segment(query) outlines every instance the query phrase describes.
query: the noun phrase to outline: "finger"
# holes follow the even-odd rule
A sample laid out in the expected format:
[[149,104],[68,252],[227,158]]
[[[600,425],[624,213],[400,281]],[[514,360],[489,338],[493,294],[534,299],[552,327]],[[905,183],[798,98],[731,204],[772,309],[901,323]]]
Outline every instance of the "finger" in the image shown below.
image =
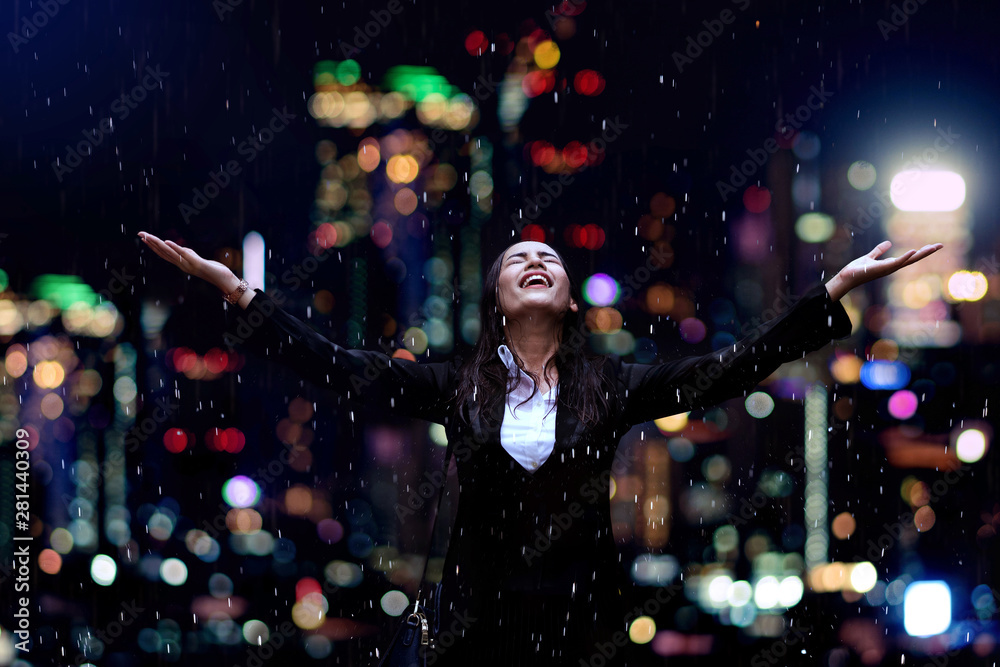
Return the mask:
[[170,240],[166,240],[164,243],[168,248],[174,252],[180,257],[184,258],[184,252],[185,248],[181,246]]
[[902,255],[892,260],[897,266],[894,268],[901,268],[909,264],[917,251],[912,249]]
[[196,252],[190,249],[179,245],[171,241],[167,241],[167,247],[177,254],[179,260],[185,262],[185,266],[189,266],[197,264],[201,258]]
[[907,265],[915,263],[932,254],[944,246],[941,244],[934,244],[925,246],[919,250],[914,252],[913,256],[908,260]]
[[886,251],[892,246],[890,241],[886,240],[878,244],[868,255],[869,258],[875,259],[882,255]]
[[150,247],[154,253],[166,261],[172,264],[177,264],[176,260],[172,255],[172,253],[168,253],[165,249],[158,245],[150,243]]
[[159,256],[175,265],[179,265],[179,256],[162,241],[154,236],[150,235],[148,244]]

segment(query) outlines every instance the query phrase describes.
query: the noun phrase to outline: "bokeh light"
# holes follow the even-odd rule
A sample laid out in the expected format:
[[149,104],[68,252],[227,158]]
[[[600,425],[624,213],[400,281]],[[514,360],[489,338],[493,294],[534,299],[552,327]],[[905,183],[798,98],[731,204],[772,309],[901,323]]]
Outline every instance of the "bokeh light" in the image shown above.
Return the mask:
[[848,512],[842,512],[835,517],[831,524],[831,531],[836,538],[843,540],[848,538],[856,531],[856,522],[852,514]]
[[699,318],[689,317],[682,320],[679,326],[679,332],[682,339],[687,342],[692,344],[701,342],[705,338],[707,331],[705,324]]
[[860,379],[862,384],[869,389],[902,389],[910,380],[910,369],[904,364],[900,362],[871,361],[864,363],[860,371]]
[[747,211],[754,213],[762,213],[770,207],[771,201],[771,192],[766,188],[752,185],[745,190],[743,196],[743,204]]
[[232,477],[223,484],[222,493],[224,499],[231,507],[238,508],[246,508],[254,506],[259,502],[261,495],[261,488],[255,481],[248,477],[241,475]]
[[916,413],[919,403],[917,396],[911,391],[905,390],[901,390],[894,393],[890,398],[888,402],[888,409],[891,415],[898,419],[908,419]]
[[602,273],[598,273],[591,276],[584,281],[583,288],[583,295],[589,304],[596,306],[609,306],[617,302],[620,292],[619,284],[609,275]]
[[160,565],[160,576],[164,582],[172,586],[181,586],[187,581],[188,575],[188,569],[184,562],[177,558],[165,558]]
[[987,449],[987,438],[985,433],[979,429],[971,428],[963,431],[958,435],[955,445],[955,452],[957,457],[962,461],[968,463],[973,463],[978,461],[984,456]]
[[821,243],[827,241],[832,237],[835,230],[835,223],[832,217],[826,214],[814,212],[809,212],[800,216],[796,222],[795,227],[796,235],[803,241],[809,243]]
[[117,564],[111,557],[103,554],[98,554],[92,559],[90,571],[92,579],[99,585],[104,586],[109,586],[114,582],[117,572]]
[[650,642],[656,634],[656,622],[650,617],[644,615],[634,619],[629,627],[629,637],[632,642],[638,644],[646,644]]
[[849,166],[847,173],[848,181],[853,188],[860,191],[864,191],[869,189],[875,184],[877,175],[874,165],[866,161],[856,161]]
[[397,590],[393,590],[388,592],[381,597],[380,604],[381,608],[387,615],[394,616],[400,616],[406,610],[409,605],[409,601],[405,593]]
[[489,47],[489,42],[482,30],[472,30],[466,37],[464,41],[464,45],[467,52],[473,56],[481,56]]
[[414,191],[408,188],[402,188],[394,197],[393,203],[396,210],[403,215],[410,215],[416,210],[418,203],[418,198]]
[[183,429],[174,428],[166,431],[163,437],[163,443],[166,450],[172,453],[178,453],[184,450],[188,444],[188,437],[186,433]]
[[534,60],[538,67],[544,69],[551,69],[559,62],[561,54],[559,47],[552,40],[547,40],[539,43],[536,47],[533,54]]
[[851,586],[854,591],[860,593],[866,593],[874,588],[878,580],[878,574],[876,569],[872,563],[868,562],[860,562],[851,567],[850,578]]
[[957,173],[944,171],[908,170],[899,173],[892,180],[890,188],[890,198],[897,208],[904,211],[941,212],[956,210],[965,202],[966,188],[964,179]]
[[753,417],[760,419],[765,418],[771,414],[775,405],[773,398],[765,392],[759,391],[750,394],[745,401],[745,407],[748,413]]
[[980,301],[988,292],[988,280],[983,273],[976,271],[957,271],[948,278],[947,285],[948,293],[954,301]]

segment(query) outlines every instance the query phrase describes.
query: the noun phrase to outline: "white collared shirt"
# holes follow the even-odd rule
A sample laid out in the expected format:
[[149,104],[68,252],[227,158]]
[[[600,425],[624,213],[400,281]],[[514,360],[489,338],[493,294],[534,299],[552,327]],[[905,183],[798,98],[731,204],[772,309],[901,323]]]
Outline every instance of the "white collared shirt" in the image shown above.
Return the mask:
[[501,444],[508,453],[529,472],[534,472],[546,461],[553,451],[555,442],[556,404],[558,392],[558,384],[543,395],[539,391],[526,403],[517,408],[535,389],[534,381],[518,367],[509,349],[504,343],[498,347],[498,354],[508,370],[510,376],[515,376],[520,380],[507,397],[501,428]]

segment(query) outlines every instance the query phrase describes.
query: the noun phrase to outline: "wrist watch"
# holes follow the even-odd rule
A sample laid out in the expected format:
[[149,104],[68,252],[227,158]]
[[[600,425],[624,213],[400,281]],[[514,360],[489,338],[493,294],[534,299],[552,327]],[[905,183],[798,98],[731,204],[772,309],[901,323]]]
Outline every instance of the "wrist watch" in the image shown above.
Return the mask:
[[248,289],[249,285],[246,280],[242,280],[233,292],[224,296],[225,300],[229,303],[235,305],[244,292]]

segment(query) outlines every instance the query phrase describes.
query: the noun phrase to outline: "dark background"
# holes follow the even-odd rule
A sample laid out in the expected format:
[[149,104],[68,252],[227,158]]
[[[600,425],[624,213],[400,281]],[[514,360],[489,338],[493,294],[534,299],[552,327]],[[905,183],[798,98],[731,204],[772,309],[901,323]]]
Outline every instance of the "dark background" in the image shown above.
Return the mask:
[[[220,344],[226,314],[216,291],[155,257],[136,237],[143,229],[211,256],[256,229],[268,242],[270,279],[304,258],[319,173],[315,144],[325,138],[351,150],[360,136],[381,136],[393,128],[372,126],[363,135],[321,126],[306,111],[317,61],[343,59],[343,48],[385,3],[173,2],[128,3],[69,0],[25,43],[10,43],[40,3],[5,2],[0,137],[0,266],[9,276],[9,293],[24,296],[41,273],[76,275],[99,291],[112,283],[115,271],[135,277],[112,299],[126,322],[120,338],[136,347],[140,418],[170,384],[181,396],[176,423],[198,433],[223,419],[247,432],[248,446],[238,457],[204,451],[171,458],[157,442],[129,456],[129,507],[173,497],[194,526],[216,508],[221,481],[273,460],[280,446],[269,434],[296,394],[316,402],[314,466],[264,490],[271,499],[293,482],[326,489],[334,517],[356,530],[421,553],[421,525],[395,535],[391,516],[365,515],[366,479],[394,485],[440,463],[426,445],[426,426],[390,421],[390,427],[415,443],[412,456],[391,471],[367,459],[374,419],[345,420],[341,402],[277,366],[249,356],[242,373],[210,382],[187,381],[145,348],[139,317],[143,303],[159,301],[172,309],[164,331],[164,347],[188,346],[201,353]],[[775,133],[775,123],[822,88],[830,98],[802,127],[821,137],[822,209],[843,228],[889,184],[882,179],[949,128],[960,137],[944,158],[966,178],[973,241],[968,266],[995,259],[999,118],[997,22],[1000,6],[991,2],[746,2],[591,2],[576,17],[576,34],[560,43],[559,72],[598,69],[608,84],[597,98],[564,91],[534,98],[513,134],[500,129],[496,94],[480,101],[481,120],[470,133],[450,133],[442,148],[462,175],[469,137],[487,137],[493,144],[494,211],[482,228],[483,271],[516,232],[510,218],[552,178],[525,160],[524,143],[544,139],[558,146],[599,136],[605,118],[625,127],[601,164],[583,171],[539,220],[581,278],[599,270],[623,278],[645,262],[646,248],[633,229],[657,191],[677,200],[673,264],[656,278],[689,291],[696,305],[733,297],[739,279],[756,279],[766,294],[787,285],[797,294],[884,239],[878,225],[851,236],[840,230],[825,248],[794,239],[788,183],[798,163],[787,149],[749,179],[774,190],[774,245],[764,260],[746,261],[734,249],[732,224],[744,212],[740,192],[724,201],[717,184]],[[30,664],[66,664],[53,646],[70,647],[80,627],[105,628],[130,596],[176,620],[187,635],[182,659],[249,663],[245,644],[222,646],[200,640],[189,605],[213,570],[228,571],[253,610],[244,615],[276,626],[287,619],[297,577],[317,576],[332,557],[351,559],[346,549],[317,542],[312,528],[273,510],[264,522],[298,544],[298,571],[228,554],[211,568],[192,569],[186,586],[166,589],[123,564],[111,593],[89,581],[90,553],[65,555],[62,573],[35,580],[43,602],[34,627],[50,642],[35,649]],[[491,52],[471,57],[462,44],[470,30],[517,36],[536,26],[549,31],[545,4],[521,3],[402,2],[403,9],[355,58],[372,86],[395,64],[431,65],[466,93],[505,76],[511,57]],[[855,561],[900,511],[897,489],[906,472],[888,466],[878,441],[887,395],[855,385],[838,389],[857,403],[851,453],[841,433],[831,436],[831,514],[871,505],[877,519],[839,559]],[[997,591],[996,545],[975,539],[981,516],[997,513],[996,457],[990,451],[970,480],[937,508],[940,532],[880,564],[880,579],[893,579],[918,555],[930,572],[955,572],[966,592],[983,584]],[[788,613],[813,629],[804,664],[897,664],[914,650],[886,607],[860,607],[833,594],[807,594],[801,607]],[[366,343],[382,336],[386,316],[403,322],[415,312],[422,289],[419,266],[411,266],[403,290],[385,269],[383,254],[363,238],[317,270],[312,288],[334,293],[333,311],[308,316],[333,339],[346,336],[351,261],[368,262]],[[958,419],[986,417],[997,376],[995,345],[965,343],[918,356],[913,378],[925,377],[939,360],[958,372],[920,412],[927,433],[945,434]],[[178,210],[247,136],[266,125],[276,107],[296,117],[206,209],[186,223]],[[733,478],[754,475],[800,437],[800,402],[792,401],[788,421],[748,424],[743,437],[760,447],[751,457],[735,441],[719,447],[734,459]],[[113,110],[113,102],[140,82],[148,66],[170,74],[71,173],[58,177],[52,165]],[[753,664],[776,640],[751,638],[705,614],[693,625],[666,611],[658,627],[717,637],[712,651],[739,664]],[[378,626],[378,599],[390,585],[374,574],[359,588],[331,594],[329,615]],[[710,350],[680,340],[673,326],[629,303],[621,305],[627,328],[640,337],[656,322],[660,356]],[[157,624],[148,610],[98,664],[158,664],[178,659],[137,649],[138,627]],[[712,531],[679,519],[667,549],[685,566],[701,559]],[[426,213],[435,235],[459,235],[469,222],[471,203],[459,190],[446,205]],[[328,664],[364,664],[365,649],[340,628],[328,658],[312,660],[292,641],[285,654]],[[674,57],[727,8],[737,18],[680,72]],[[601,225],[608,239],[597,252],[564,248],[563,231],[570,223]],[[872,161],[881,178],[867,194],[851,191],[843,174],[854,160]],[[39,490],[42,539],[66,514]],[[701,456],[672,472],[677,493],[700,475]],[[294,292],[288,311],[304,318],[314,296],[309,288]],[[143,553],[187,554],[177,537],[168,545],[139,544]],[[802,520],[792,501],[760,525]],[[862,332],[839,346],[862,356],[873,338]],[[93,365],[109,364],[108,347],[91,341]],[[859,617],[879,630],[844,634],[846,625]],[[966,646],[951,664],[988,658]],[[28,342],[41,332],[23,331],[1,342]],[[845,639],[863,634],[879,649],[865,657],[865,641]],[[760,313],[741,305],[736,325]],[[982,632],[996,640],[995,612]],[[623,553],[641,553],[641,546],[624,540]],[[45,460],[74,457],[50,448]],[[725,492],[734,503],[742,492],[735,484]],[[885,297],[877,289],[865,288],[873,302]],[[412,112],[397,125],[417,126]],[[416,252],[430,256],[427,238]],[[669,664],[650,653],[649,664]]]

